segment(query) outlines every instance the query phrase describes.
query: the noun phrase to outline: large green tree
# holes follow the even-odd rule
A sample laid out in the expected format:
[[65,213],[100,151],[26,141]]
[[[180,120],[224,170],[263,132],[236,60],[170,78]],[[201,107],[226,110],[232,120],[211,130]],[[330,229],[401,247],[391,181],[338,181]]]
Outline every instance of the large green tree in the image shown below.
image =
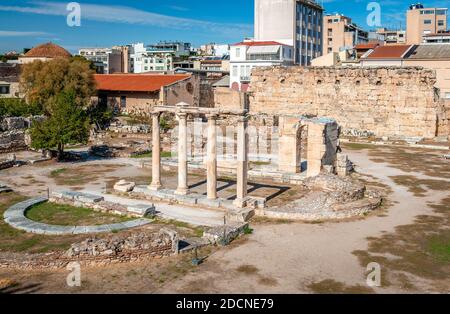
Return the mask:
[[46,113],[50,115],[51,105],[61,92],[75,92],[75,104],[80,107],[87,108],[90,104],[90,99],[95,93],[96,89],[94,75],[94,71],[92,70],[88,61],[81,58],[72,57],[74,58],[59,58],[44,62],[38,60],[28,64],[24,65],[21,76],[21,90],[26,96],[27,103],[36,103],[42,105]]
[[31,146],[36,149],[56,149],[58,159],[63,158],[65,146],[69,144],[87,143],[89,138],[90,123],[86,112],[82,105],[80,105],[75,91],[61,91],[48,102],[49,114],[46,119],[40,122],[35,122],[30,130],[31,140]]

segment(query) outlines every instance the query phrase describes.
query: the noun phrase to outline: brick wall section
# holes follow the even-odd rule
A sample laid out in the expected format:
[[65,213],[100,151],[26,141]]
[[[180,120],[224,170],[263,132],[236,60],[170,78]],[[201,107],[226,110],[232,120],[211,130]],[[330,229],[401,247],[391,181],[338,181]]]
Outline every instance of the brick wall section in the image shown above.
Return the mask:
[[443,104],[437,97],[433,86],[436,82],[436,76],[433,70],[418,68],[363,68],[317,67],[306,68],[300,67],[275,67],[271,68],[255,68],[252,72],[252,79],[250,93],[250,113],[281,114],[302,114],[334,118],[343,128],[344,134],[351,130],[358,131],[367,131],[375,136],[410,137],[414,136],[432,138],[437,135],[439,120],[443,124],[447,114],[438,108]]

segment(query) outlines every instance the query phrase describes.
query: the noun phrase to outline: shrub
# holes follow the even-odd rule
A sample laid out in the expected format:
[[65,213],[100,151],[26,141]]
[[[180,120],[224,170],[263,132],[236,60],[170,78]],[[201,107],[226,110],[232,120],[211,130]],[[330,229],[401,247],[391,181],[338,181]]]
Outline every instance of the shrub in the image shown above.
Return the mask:
[[27,104],[23,99],[15,98],[0,98],[0,116],[26,116],[41,115],[43,112],[42,106],[35,103]]

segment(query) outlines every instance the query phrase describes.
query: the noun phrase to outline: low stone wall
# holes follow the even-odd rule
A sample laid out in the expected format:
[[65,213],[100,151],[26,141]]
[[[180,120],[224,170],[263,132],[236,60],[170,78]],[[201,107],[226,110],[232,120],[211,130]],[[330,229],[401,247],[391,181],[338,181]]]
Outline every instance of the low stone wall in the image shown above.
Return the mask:
[[71,248],[65,252],[55,252],[48,254],[19,255],[9,254],[4,257],[0,255],[0,268],[27,269],[38,269],[47,268],[54,269],[65,268],[69,263],[76,262],[83,266],[101,266],[116,263],[134,262],[151,258],[161,258],[171,256],[178,253],[178,241],[173,239],[173,235],[163,230],[158,233],[145,233],[147,232],[134,233],[123,236],[113,236],[102,238],[89,238],[79,243],[72,244]]
[[25,131],[8,131],[6,132],[0,133],[0,153],[6,153],[27,149],[28,147],[27,143],[28,143]]
[[38,120],[40,121],[45,118],[42,116],[34,116],[32,117],[0,117],[0,153],[7,153],[25,149],[29,148],[30,140],[25,130],[32,126],[33,122]]

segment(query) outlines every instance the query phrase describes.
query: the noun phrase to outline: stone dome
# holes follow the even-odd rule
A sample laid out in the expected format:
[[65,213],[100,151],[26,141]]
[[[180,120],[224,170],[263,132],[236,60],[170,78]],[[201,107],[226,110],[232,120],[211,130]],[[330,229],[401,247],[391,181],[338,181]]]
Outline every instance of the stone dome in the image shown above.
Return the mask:
[[56,58],[60,57],[67,58],[71,57],[71,55],[67,50],[60,46],[52,43],[46,43],[41,45],[40,45],[33,48],[27,52],[24,56],[24,57],[31,58]]

